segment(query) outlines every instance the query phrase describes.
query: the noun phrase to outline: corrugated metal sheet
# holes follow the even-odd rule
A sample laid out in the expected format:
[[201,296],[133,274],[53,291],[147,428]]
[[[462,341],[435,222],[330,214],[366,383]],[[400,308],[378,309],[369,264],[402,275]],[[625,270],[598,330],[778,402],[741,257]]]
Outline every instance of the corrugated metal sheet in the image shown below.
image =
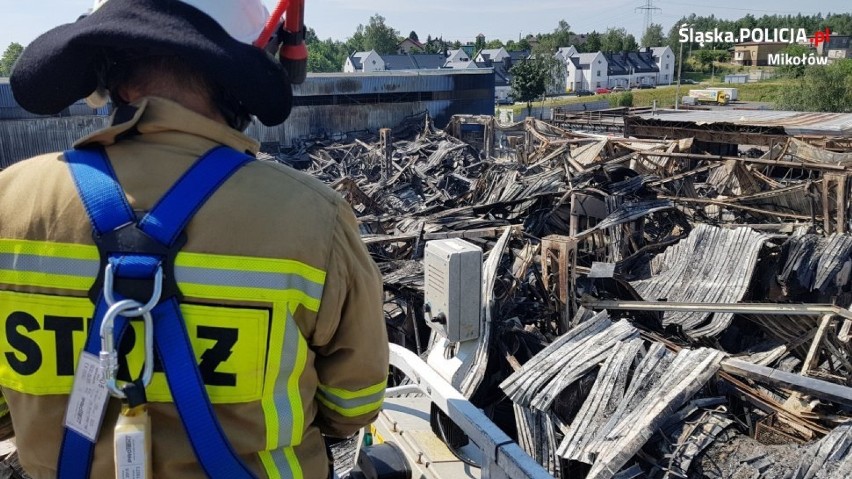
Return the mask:
[[6,108],[19,107],[14,99],[10,85],[7,78],[0,78],[0,109]]
[[347,133],[370,131],[398,125],[407,117],[427,111],[439,127],[443,127],[453,114],[492,114],[493,106],[490,99],[475,100],[384,103],[368,105],[326,105],[295,107],[284,124],[273,127],[268,127],[254,121],[245,133],[263,143],[279,143],[286,148],[299,140],[314,137],[340,138]]
[[[758,255],[767,237],[746,228],[727,230],[702,224],[693,230],[686,239],[671,247],[651,261],[652,277],[630,283],[645,300],[656,301],[714,303],[735,303],[742,300],[748,288],[758,259]],[[679,325],[685,334],[694,339],[717,336],[729,326],[733,318],[732,313],[678,312],[669,311],[663,314],[663,326]]]
[[493,84],[493,71],[484,69],[482,70],[430,70],[394,72],[310,74],[302,85],[293,86],[295,96],[314,96],[348,94],[443,91],[485,88]]
[[64,150],[70,147],[74,141],[87,134],[106,126],[108,121],[107,117],[90,116],[86,117],[50,118],[41,118],[34,120],[0,121],[0,167],[4,168],[20,160],[41,154]]
[[795,136],[804,135],[852,136],[852,113],[829,113],[759,110],[710,110],[706,111],[694,110],[687,111],[663,110],[658,110],[656,114],[648,113],[637,115],[643,119],[664,122],[691,122],[697,125],[704,125],[716,123],[727,123],[739,125],[770,127],[783,127],[788,134]]
[[109,116],[109,106],[99,109],[94,109],[88,106],[84,100],[79,100],[57,115],[39,115],[28,112],[18,105],[14,98],[8,79],[0,79],[0,120],[14,120],[40,118],[47,118],[60,116],[64,117],[71,116],[100,115]]

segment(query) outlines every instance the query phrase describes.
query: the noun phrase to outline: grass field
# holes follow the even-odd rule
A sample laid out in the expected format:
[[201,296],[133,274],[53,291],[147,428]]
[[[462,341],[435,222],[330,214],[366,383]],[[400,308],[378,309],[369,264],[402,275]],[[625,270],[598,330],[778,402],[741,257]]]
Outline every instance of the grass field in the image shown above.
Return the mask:
[[[680,85],[680,96],[687,96],[690,89],[698,89],[713,86],[739,88],[739,101],[774,102],[777,94],[789,83],[783,80],[773,81],[742,84],[706,83],[699,85]],[[655,89],[632,90],[634,107],[645,107],[653,105],[653,101],[657,99],[657,106],[661,108],[669,108],[674,106],[676,91],[676,85],[662,86]],[[550,98],[543,102],[534,102],[533,107],[555,108],[559,106],[577,103],[591,102],[603,99],[609,100],[623,93],[575,97],[571,96]],[[516,115],[525,109],[527,105],[518,103],[511,107]]]

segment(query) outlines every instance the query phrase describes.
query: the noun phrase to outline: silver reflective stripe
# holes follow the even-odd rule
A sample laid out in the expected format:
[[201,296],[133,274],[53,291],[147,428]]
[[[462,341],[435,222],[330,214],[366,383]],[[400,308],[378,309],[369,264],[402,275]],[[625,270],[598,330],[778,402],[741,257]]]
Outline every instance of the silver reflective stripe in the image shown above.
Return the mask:
[[351,399],[346,399],[336,395],[324,388],[320,387],[317,391],[324,399],[341,408],[348,410],[353,410],[357,408],[373,404],[383,399],[385,394],[384,390],[374,393],[370,395]]
[[295,475],[292,470],[292,466],[289,462],[282,447],[274,450],[269,451],[277,470],[280,472],[280,477],[283,479],[293,479]]
[[259,288],[279,291],[291,289],[295,289],[303,292],[313,299],[320,300],[323,292],[323,285],[309,280],[299,275],[294,274],[244,271],[182,266],[175,266],[175,277],[179,283],[189,283],[214,286]]
[[298,356],[300,330],[288,310],[286,318],[283,347],[281,355],[281,362],[274,390],[274,401],[279,420],[279,444],[289,446],[292,440],[294,424],[292,414],[294,413],[289,394],[289,381],[296,368],[296,360]]
[[93,278],[97,276],[99,261],[34,255],[26,254],[0,253],[0,269],[5,270],[14,270],[24,272],[32,272]]

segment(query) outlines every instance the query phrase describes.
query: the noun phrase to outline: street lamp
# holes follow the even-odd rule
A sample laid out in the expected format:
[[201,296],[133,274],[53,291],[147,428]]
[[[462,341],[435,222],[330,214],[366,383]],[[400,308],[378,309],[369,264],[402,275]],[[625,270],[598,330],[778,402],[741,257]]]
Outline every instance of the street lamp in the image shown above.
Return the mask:
[[[675,106],[675,110],[679,110],[680,96],[681,75],[682,71],[682,62],[683,42],[680,42],[679,50],[678,71],[678,77],[676,91]],[[688,23],[681,26],[684,27],[688,26]]]

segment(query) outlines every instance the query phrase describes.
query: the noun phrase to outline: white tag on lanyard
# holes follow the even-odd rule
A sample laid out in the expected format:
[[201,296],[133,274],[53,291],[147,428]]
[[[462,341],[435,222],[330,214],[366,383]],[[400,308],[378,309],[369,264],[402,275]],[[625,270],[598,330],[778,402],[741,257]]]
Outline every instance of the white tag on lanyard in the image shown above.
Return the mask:
[[93,443],[97,441],[109,396],[109,392],[107,388],[105,372],[98,357],[90,353],[83,351],[80,356],[75,373],[74,383],[66,411],[64,426],[78,433]]

